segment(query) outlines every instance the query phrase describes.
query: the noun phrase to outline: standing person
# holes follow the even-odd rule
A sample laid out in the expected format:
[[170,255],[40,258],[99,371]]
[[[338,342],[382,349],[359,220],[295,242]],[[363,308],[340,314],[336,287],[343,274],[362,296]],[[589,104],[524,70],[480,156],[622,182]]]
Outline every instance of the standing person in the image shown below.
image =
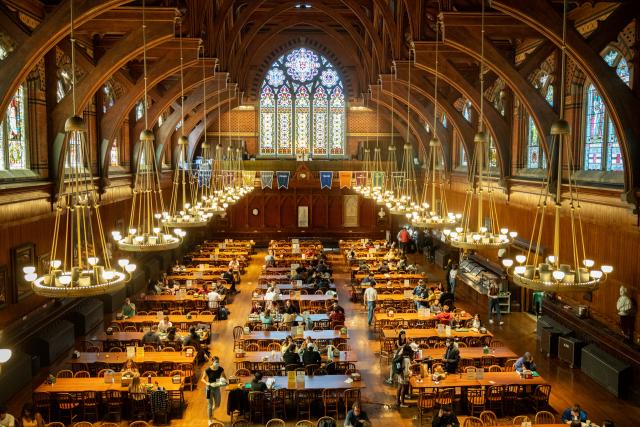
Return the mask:
[[224,370],[220,365],[218,356],[213,356],[211,366],[206,369],[202,376],[201,380],[206,386],[206,397],[208,401],[208,419],[210,424],[215,420],[214,413],[221,403],[221,398],[220,387],[227,384],[226,374],[224,374]]
[[398,241],[399,243],[399,247],[402,251],[403,254],[406,254],[410,240],[411,240],[410,235],[406,227],[403,227],[399,232],[397,236]]
[[413,355],[413,351],[410,346],[407,344],[399,350],[400,354],[391,362],[394,363],[396,372],[396,378],[398,385],[396,396],[396,399],[398,407],[409,407],[405,403],[405,395],[408,390],[410,376],[410,372],[409,368],[411,363],[411,359]]
[[[394,357],[396,356],[396,353],[403,350],[404,346],[408,344],[408,341],[406,337],[406,332],[402,328],[399,333],[397,338],[394,343],[395,346]],[[390,368],[390,373],[388,378],[385,382],[389,385],[393,385],[393,380],[394,368],[393,363]]]
[[446,341],[446,350],[442,360],[444,362],[444,366],[447,373],[451,374],[456,373],[460,359],[460,353],[458,348],[452,339],[448,338]]
[[230,293],[235,294],[240,292],[236,290],[236,282],[234,276],[233,271],[230,267],[226,272],[223,273],[221,278],[230,284]]
[[451,294],[455,294],[456,280],[456,279],[458,272],[458,266],[457,264],[453,264],[447,278],[448,279],[449,291]]
[[369,282],[369,287],[365,290],[364,295],[364,301],[367,307],[368,313],[368,325],[370,326],[372,325],[373,317],[374,312],[377,299],[377,292],[374,287],[375,282]]
[[499,287],[495,281],[491,281],[489,287],[487,294],[488,296],[488,313],[489,323],[492,324],[494,323],[492,312],[495,310],[497,320],[500,326],[505,323],[501,320],[501,314],[499,302]]

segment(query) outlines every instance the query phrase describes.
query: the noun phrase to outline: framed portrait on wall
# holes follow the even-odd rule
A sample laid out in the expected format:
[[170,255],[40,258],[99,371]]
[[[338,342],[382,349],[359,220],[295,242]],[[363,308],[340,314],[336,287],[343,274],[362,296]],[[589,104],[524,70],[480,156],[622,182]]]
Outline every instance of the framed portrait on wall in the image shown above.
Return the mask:
[[308,210],[308,206],[298,206],[298,227],[301,228],[308,228],[309,224]]
[[6,305],[9,301],[9,282],[8,269],[6,265],[2,265],[4,266],[0,266],[0,308]]
[[23,269],[26,266],[31,266],[35,265],[35,244],[31,243],[26,243],[11,249],[11,271],[13,287],[13,301],[16,302],[32,293],[31,284],[25,280]]

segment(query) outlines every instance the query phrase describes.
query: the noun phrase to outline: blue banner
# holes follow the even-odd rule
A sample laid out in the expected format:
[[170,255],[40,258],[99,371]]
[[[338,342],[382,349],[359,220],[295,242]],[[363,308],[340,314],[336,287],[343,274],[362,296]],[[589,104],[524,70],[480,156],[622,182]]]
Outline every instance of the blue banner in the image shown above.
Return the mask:
[[283,189],[288,189],[290,175],[290,171],[277,171],[276,174],[278,186],[278,189],[285,188]]
[[333,171],[321,171],[320,173],[320,177],[321,189],[328,188],[326,189],[331,189],[332,187]]
[[262,171],[260,172],[261,182],[261,187],[262,189],[267,188],[273,189],[273,171]]

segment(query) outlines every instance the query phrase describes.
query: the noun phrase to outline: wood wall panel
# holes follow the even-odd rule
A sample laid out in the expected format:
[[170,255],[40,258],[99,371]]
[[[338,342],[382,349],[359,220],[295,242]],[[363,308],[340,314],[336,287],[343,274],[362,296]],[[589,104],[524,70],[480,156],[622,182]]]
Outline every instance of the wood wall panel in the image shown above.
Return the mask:
[[310,224],[311,228],[322,229],[328,229],[328,197],[324,195],[318,195],[313,198],[312,204],[310,207],[310,214],[312,214]]

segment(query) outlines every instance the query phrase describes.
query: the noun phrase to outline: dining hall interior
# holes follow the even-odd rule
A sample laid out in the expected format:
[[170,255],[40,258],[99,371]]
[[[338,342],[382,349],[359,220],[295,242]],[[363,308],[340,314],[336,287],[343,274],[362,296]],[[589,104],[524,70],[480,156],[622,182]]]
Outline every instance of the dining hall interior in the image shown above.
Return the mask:
[[640,418],[640,321],[638,317],[640,254],[640,5],[631,0],[0,0],[0,427],[297,426],[519,426],[635,426]]

